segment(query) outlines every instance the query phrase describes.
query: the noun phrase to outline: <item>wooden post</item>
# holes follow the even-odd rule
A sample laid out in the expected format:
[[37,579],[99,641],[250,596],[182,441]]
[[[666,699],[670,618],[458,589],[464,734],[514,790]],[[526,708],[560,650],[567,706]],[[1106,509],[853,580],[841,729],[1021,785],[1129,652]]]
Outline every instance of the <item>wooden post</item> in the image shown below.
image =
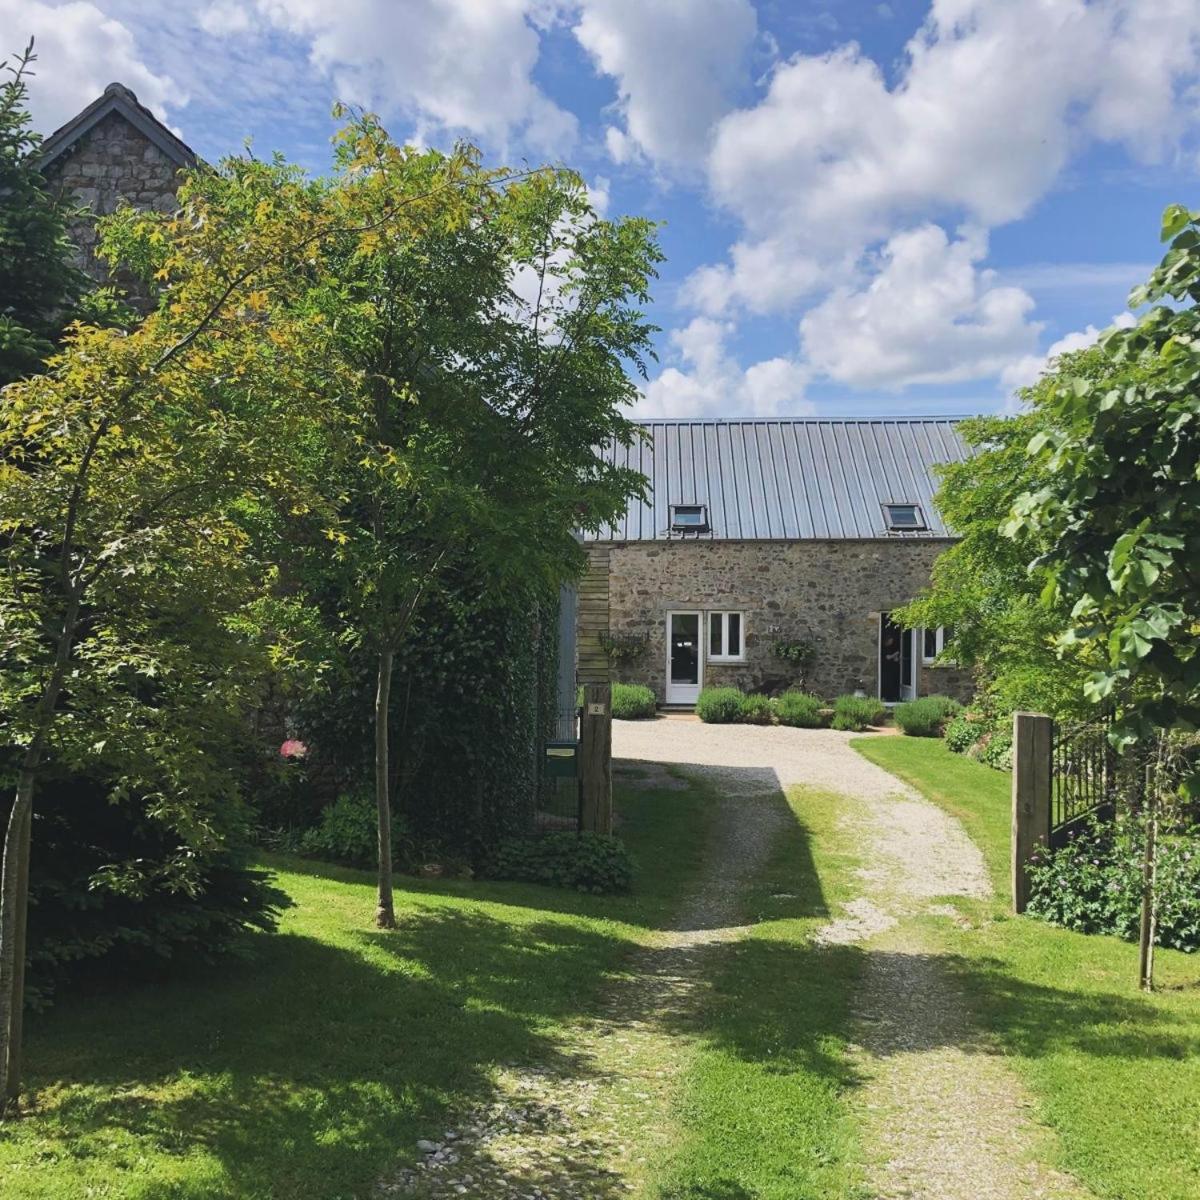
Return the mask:
[[1147,766],[1145,773],[1145,791],[1142,808],[1145,820],[1145,834],[1139,940],[1139,985],[1142,991],[1153,991],[1154,959],[1154,945],[1156,933],[1156,882],[1158,809],[1157,782],[1152,767]]
[[608,834],[612,832],[613,824],[611,781],[611,683],[592,683],[585,686],[581,727],[580,770],[582,797],[581,828],[585,830]]
[[1026,910],[1029,889],[1026,868],[1035,850],[1048,844],[1051,816],[1052,759],[1052,718],[1043,714],[1016,712],[1014,716],[1012,793],[1012,892],[1014,913],[1020,914]]

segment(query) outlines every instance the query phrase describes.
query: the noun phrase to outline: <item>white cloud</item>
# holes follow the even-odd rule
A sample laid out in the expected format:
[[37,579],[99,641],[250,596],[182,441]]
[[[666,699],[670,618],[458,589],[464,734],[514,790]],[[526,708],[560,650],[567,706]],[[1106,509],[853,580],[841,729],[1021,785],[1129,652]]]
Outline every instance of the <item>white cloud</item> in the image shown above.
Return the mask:
[[646,387],[636,413],[638,417],[736,415],[769,416],[778,413],[804,415],[814,411],[812,404],[803,399],[808,372],[792,359],[778,357],[758,362],[744,371],[730,353],[726,344],[733,331],[732,324],[698,316],[682,329],[672,332],[669,342],[683,363],[683,368],[668,367]]
[[241,0],[214,0],[199,14],[198,23],[201,29],[212,36],[226,36],[246,33],[257,27],[256,16],[249,4]]
[[708,316],[720,316],[738,305],[756,313],[769,313],[782,311],[801,298],[827,285],[829,280],[850,273],[855,265],[853,256],[847,254],[838,266],[797,247],[792,239],[782,235],[752,242],[740,241],[731,245],[729,264],[709,264],[694,270],[682,284],[680,299]]
[[[1084,330],[1070,332],[1052,344],[1045,353],[1024,356],[1008,366],[1001,374],[1002,385],[1008,389],[1017,389],[1032,385],[1059,355],[1088,348],[1095,343],[1104,331],[1090,324]],[[1113,317],[1110,326],[1129,328],[1136,324],[1136,318],[1130,312],[1122,312]]]
[[1041,326],[1028,320],[1035,301],[1023,290],[996,284],[994,273],[976,267],[987,253],[986,236],[975,230],[952,242],[938,226],[927,225],[892,236],[881,252],[881,267],[864,289],[838,288],[799,323],[806,359],[816,370],[849,385],[895,388],[911,385],[958,382],[995,376],[1033,350]]
[[853,44],[821,56],[797,55],[776,69],[762,102],[719,121],[709,162],[709,182],[716,200],[741,221],[744,231],[726,273],[730,301],[761,310],[794,302],[799,288],[760,288],[755,274],[736,265],[768,246],[776,260],[775,277],[790,274],[781,256],[799,265],[790,273],[804,280],[814,259],[827,269],[918,219],[950,217],[989,227],[1020,218],[1048,191],[1073,155],[1094,140],[1119,143],[1138,161],[1160,160],[1194,136],[1196,115],[1195,76],[1200,60],[1200,4],[1195,0],[1091,0],[934,0],[926,24],[909,43],[902,72],[894,83]]
[[577,119],[548,98],[531,79],[541,45],[536,23],[553,19],[554,6],[540,0],[408,0],[404,4],[383,0],[257,0],[262,13],[272,24],[305,42],[313,65],[332,78],[341,99],[400,113],[449,131],[466,131],[503,148],[514,135],[542,152],[559,152],[570,146],[577,133]]
[[1006,269],[1001,272],[1006,283],[1036,291],[1092,290],[1098,288],[1122,288],[1129,290],[1147,278],[1153,269],[1153,264],[1133,262],[1047,262]]
[[606,132],[606,145],[615,162],[627,162],[640,155],[675,168],[702,170],[712,126],[728,109],[730,96],[744,77],[746,59],[757,32],[756,14],[750,0],[704,0],[701,12],[695,0],[581,0],[581,10],[574,34],[593,59],[599,71],[615,79],[624,128],[610,127]]
[[189,98],[170,77],[151,70],[144,61],[130,28],[85,0],[59,4],[44,3],[39,0],[0,0],[0,28],[5,34],[0,53],[9,57],[35,36],[36,74],[29,80],[30,107],[35,127],[43,133],[51,132],[97,98],[111,81],[120,81],[137,93],[139,101],[165,120],[167,109],[184,106]]

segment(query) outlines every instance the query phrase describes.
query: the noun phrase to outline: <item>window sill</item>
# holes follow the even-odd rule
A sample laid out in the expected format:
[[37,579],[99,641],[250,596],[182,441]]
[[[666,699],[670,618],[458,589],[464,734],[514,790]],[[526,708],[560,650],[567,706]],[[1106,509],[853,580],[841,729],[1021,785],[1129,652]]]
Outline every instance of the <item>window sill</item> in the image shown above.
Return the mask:
[[731,657],[711,655],[707,657],[706,662],[713,665],[745,665],[747,661],[744,657],[735,658]]

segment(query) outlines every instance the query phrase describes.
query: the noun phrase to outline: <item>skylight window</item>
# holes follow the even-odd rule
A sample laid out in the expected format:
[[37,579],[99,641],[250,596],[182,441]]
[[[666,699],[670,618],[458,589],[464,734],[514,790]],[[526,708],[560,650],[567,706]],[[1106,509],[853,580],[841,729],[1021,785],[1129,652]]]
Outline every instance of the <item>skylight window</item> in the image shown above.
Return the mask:
[[671,505],[671,528],[678,530],[704,530],[708,528],[707,509],[705,505],[678,505]]
[[924,530],[926,526],[920,506],[915,504],[897,503],[883,504],[884,513],[889,530],[901,531]]

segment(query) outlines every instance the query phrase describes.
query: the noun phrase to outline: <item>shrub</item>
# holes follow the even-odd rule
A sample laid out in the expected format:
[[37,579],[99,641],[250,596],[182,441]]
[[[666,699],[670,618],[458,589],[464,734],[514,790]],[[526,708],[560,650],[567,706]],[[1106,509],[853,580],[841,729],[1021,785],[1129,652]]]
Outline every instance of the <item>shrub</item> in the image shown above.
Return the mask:
[[648,686],[614,683],[612,687],[612,715],[614,719],[629,720],[649,718],[656,714],[657,704],[654,692]]
[[697,716],[706,723],[735,723],[741,719],[744,696],[738,689],[733,687],[704,688],[700,693],[696,705]]
[[742,723],[764,725],[771,725],[773,718],[773,707],[770,699],[766,695],[758,694],[751,694],[741,697],[741,707],[739,719]]
[[[557,606],[532,583],[500,602],[485,597],[466,549],[441,578],[445,585],[428,591],[413,626],[438,635],[410,637],[396,659],[391,751],[393,764],[403,777],[397,790],[397,810],[403,814],[408,835],[421,844],[420,858],[435,847],[438,859],[464,857],[480,866],[497,839],[518,833],[527,826],[530,803],[538,787],[538,757],[529,751],[540,739],[555,737]],[[324,678],[328,686],[301,689],[293,719],[316,751],[303,769],[345,791],[374,778],[374,736],[369,714],[376,683],[376,666],[368,650],[351,646],[336,654]]]
[[815,728],[824,724],[823,702],[817,697],[803,692],[789,691],[775,701],[775,712],[780,724],[794,727]]
[[581,833],[559,832],[533,837],[515,837],[503,839],[497,844],[486,873],[496,879],[538,883],[596,894],[627,892],[632,885],[633,862],[624,844],[615,836],[588,832]]
[[872,725],[882,724],[887,710],[882,702],[875,698],[844,695],[835,700],[833,717],[831,727],[838,730],[861,731]]
[[1012,732],[1009,727],[988,729],[971,749],[972,756],[985,765],[1004,771],[1010,770],[1012,766]]
[[[300,840],[300,852],[306,856],[354,867],[374,867],[377,861],[377,807],[373,792],[364,789],[341,795],[321,812],[318,823],[303,833]],[[402,816],[392,813],[393,855],[401,860],[406,833]]]
[[[1066,846],[1054,851],[1040,851],[1029,868],[1031,890],[1028,911],[1050,922],[1079,932],[1114,934],[1130,941],[1138,937],[1142,891],[1143,823],[1133,815],[1122,815],[1111,825],[1093,824]],[[1156,943],[1188,952],[1200,950],[1200,831],[1194,830],[1160,840],[1156,879],[1157,919]]]
[[956,753],[966,753],[986,731],[985,723],[968,713],[960,713],[947,723],[943,735],[947,748]]
[[939,736],[948,718],[956,715],[960,708],[957,702],[948,697],[936,695],[917,699],[897,706],[894,712],[896,722],[905,734],[912,736],[930,737]]
[[[169,961],[214,963],[222,953],[248,951],[253,944],[242,936],[246,930],[270,931],[289,899],[272,884],[271,874],[251,867],[240,832],[245,817],[232,802],[216,804],[207,816],[212,830],[225,845],[189,851],[189,888],[179,887],[176,866],[184,840],[176,826],[174,806],[165,802],[158,811],[116,787],[116,781],[100,772],[87,778],[54,769],[41,781],[32,849],[27,1002],[34,1010],[50,1006],[56,993],[82,978],[140,978],[146,970],[156,974]],[[12,787],[12,773],[0,768],[0,786]]]

